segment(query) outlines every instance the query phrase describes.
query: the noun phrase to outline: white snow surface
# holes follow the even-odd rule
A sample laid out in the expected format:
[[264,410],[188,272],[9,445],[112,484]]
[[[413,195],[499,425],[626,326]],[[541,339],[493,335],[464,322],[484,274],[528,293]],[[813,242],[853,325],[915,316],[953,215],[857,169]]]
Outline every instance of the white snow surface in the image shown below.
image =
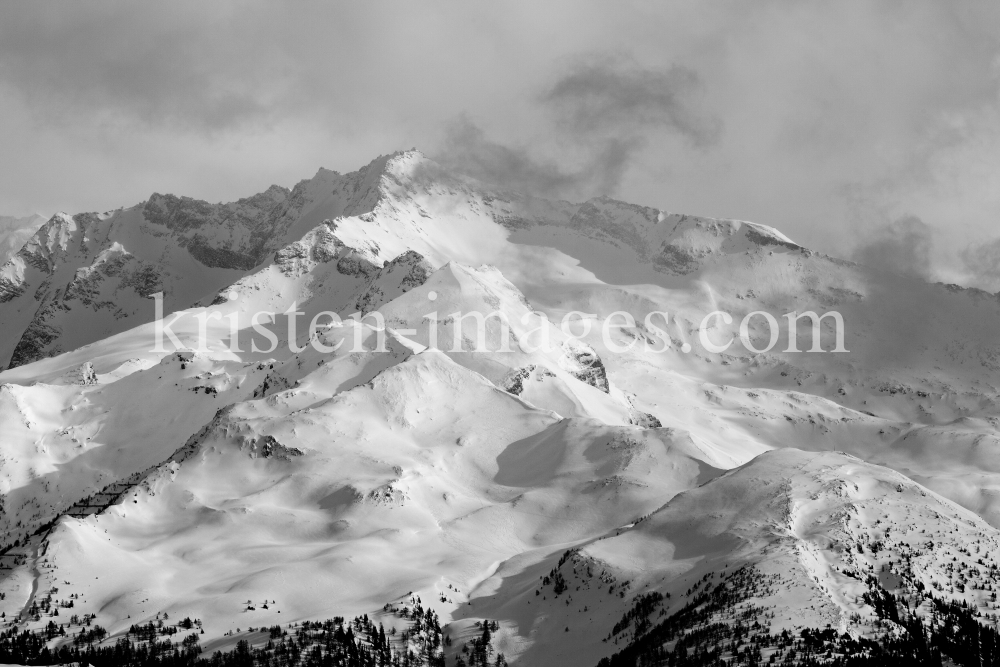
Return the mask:
[[[615,652],[605,637],[642,592],[670,593],[666,609],[679,610],[699,582],[751,564],[771,582],[752,602],[773,612],[772,629],[830,626],[860,636],[870,631],[874,610],[862,599],[868,574],[902,590],[883,568],[908,558],[922,585],[977,608],[994,624],[998,606],[989,589],[955,585],[955,564],[990,572],[1000,540],[999,298],[979,291],[923,283],[813,253],[766,225],[674,214],[602,197],[579,204],[505,193],[446,172],[416,150],[383,157],[347,176],[321,169],[312,179],[223,206],[156,195],[143,205],[104,214],[55,215],[0,267],[0,357],[27,356],[0,375],[1,606],[6,623],[42,627],[24,613],[35,599],[74,599],[73,614],[90,614],[115,637],[159,615],[203,619],[205,648],[231,648],[245,628],[366,613],[381,620],[383,605],[418,595],[441,615],[456,654],[484,618],[501,622],[496,644],[513,665],[586,665]],[[737,341],[723,354],[708,353],[698,342],[698,324],[713,309],[733,313],[731,326],[717,320],[710,334],[716,342],[735,336],[745,313],[834,310],[845,316],[848,354],[805,354],[746,351]],[[546,313],[552,350],[502,350],[498,318],[486,321],[487,351],[472,349],[477,322],[453,313],[503,313],[517,341],[529,338],[531,313]],[[183,349],[154,352],[151,292],[162,291]],[[277,314],[279,345],[271,352],[250,352],[249,316],[263,309]],[[308,347],[307,323],[324,310],[346,319],[316,334],[332,353]],[[583,340],[573,340],[555,324],[573,310],[595,325]],[[601,339],[600,322],[616,310],[633,314],[638,324],[613,330],[611,348]],[[539,580],[557,568],[571,587],[558,599]],[[294,303],[304,313],[292,342],[281,315]],[[196,350],[197,315],[211,314],[208,347]],[[386,332],[348,317],[375,311],[385,317]],[[232,351],[227,314],[240,319],[240,351]],[[651,310],[670,313],[658,331],[642,322]],[[764,336],[759,317],[750,332],[758,344]],[[802,324],[798,344],[808,350],[808,325]],[[249,611],[246,600],[275,602]]]

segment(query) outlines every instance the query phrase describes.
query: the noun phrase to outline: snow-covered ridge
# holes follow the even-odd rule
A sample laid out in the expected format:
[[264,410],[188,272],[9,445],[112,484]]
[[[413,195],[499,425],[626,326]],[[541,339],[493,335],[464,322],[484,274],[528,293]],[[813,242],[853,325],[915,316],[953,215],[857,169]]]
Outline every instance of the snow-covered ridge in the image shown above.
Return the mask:
[[[35,632],[68,621],[65,605],[89,620],[63,628],[86,644],[110,646],[136,625],[198,618],[204,650],[233,649],[240,638],[261,649],[274,625],[365,615],[403,633],[400,606],[431,608],[447,641],[434,650],[451,665],[482,649],[483,621],[488,621],[490,650],[520,665],[590,665],[654,648],[674,651],[681,636],[698,650],[760,650],[763,657],[873,650],[887,640],[971,622],[995,628],[1000,474],[999,303],[978,294],[901,280],[890,284],[866,268],[813,253],[763,224],[680,215],[602,197],[579,203],[539,199],[483,186],[410,151],[381,157],[351,175],[321,170],[310,180],[223,205],[164,195],[110,214],[56,215],[0,270],[4,350],[21,363],[0,374],[0,619]],[[717,320],[710,334],[725,341],[746,313],[834,310],[846,320],[849,354],[818,353],[750,352],[736,343],[719,355],[699,346],[699,324],[711,310],[732,312],[733,326]],[[162,290],[184,350],[154,352],[149,293]],[[274,314],[277,346],[267,348],[246,322],[261,310]],[[209,345],[197,351],[198,316],[208,314]],[[336,313],[344,322],[307,330],[320,313]],[[601,332],[611,314],[635,319]],[[228,328],[232,314],[243,324],[234,342]],[[550,347],[520,345],[545,335]]]
[[[156,193],[143,205],[102,214],[57,214],[44,224],[0,270],[0,308],[9,324],[0,341],[0,356],[14,365],[78,346],[152,318],[147,296],[162,290],[169,311],[190,306],[208,294],[221,290],[271,258],[275,251],[301,238],[327,218],[369,212],[379,200],[379,184],[389,156],[347,176],[323,169],[290,190],[275,185],[259,194],[224,205]],[[81,290],[61,287],[73,280],[70,276],[100,278],[101,285],[90,283],[85,292],[100,297],[81,304],[89,311],[94,302],[117,305],[104,316],[71,312]],[[119,279],[99,270],[106,250],[119,247],[135,264]],[[88,321],[84,327],[73,324],[82,317]]]
[[[487,257],[479,243],[492,235],[500,243],[506,228],[564,226],[583,236],[626,246],[658,270],[689,274],[703,257],[716,252],[739,252],[748,243],[795,247],[777,232],[755,224],[679,217],[601,197],[579,205],[510,197],[460,177],[447,174],[416,150],[381,157],[356,172],[344,175],[322,169],[290,190],[275,185],[262,193],[227,204],[215,204],[184,197],[155,194],[142,205],[105,214],[53,215],[0,271],[0,307],[12,324],[0,342],[0,357],[8,356],[12,366],[87,343],[152,317],[146,299],[151,292],[164,291],[168,311],[188,307],[231,284],[273,262],[290,272],[289,261],[302,256],[304,244],[314,246],[308,253],[334,252],[334,247],[351,247],[360,258],[378,265],[411,251],[421,254],[435,267],[454,259],[474,264]],[[108,306],[106,316],[91,317],[86,327],[72,324],[84,315],[72,305],[81,288],[60,289],[72,276],[92,278],[83,292],[91,296],[81,304],[89,311],[96,303]],[[119,246],[132,264],[119,280],[97,270],[104,252]],[[446,218],[477,219],[474,225],[429,224],[447,211]]]

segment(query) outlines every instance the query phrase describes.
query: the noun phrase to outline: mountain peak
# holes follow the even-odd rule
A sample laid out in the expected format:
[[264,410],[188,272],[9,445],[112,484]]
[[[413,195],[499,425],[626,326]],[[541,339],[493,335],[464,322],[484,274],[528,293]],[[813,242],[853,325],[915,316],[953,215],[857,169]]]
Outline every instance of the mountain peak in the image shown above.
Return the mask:
[[[635,664],[628,656],[709,655],[786,664],[790,643],[800,657],[848,652],[845,636],[902,641],[910,632],[995,627],[1000,515],[998,451],[1000,309],[994,300],[938,286],[900,285],[887,303],[860,267],[811,254],[771,227],[742,221],[682,215],[605,196],[574,203],[497,191],[411,150],[384,155],[347,174],[320,168],[308,179],[222,204],[156,192],[142,205],[105,214],[53,215],[0,271],[0,358],[17,367],[0,373],[1,609],[11,629],[0,637],[0,657],[13,640],[50,650],[79,645],[80,652],[125,643],[166,642],[193,618],[205,649],[265,651],[269,628],[297,625],[274,647],[300,641],[318,619],[358,616],[356,648],[420,649],[424,664],[459,664],[493,650],[522,665]],[[842,314],[848,353],[832,354],[836,317],[786,330],[786,315]],[[56,630],[70,601],[89,629]],[[154,294],[176,339],[156,340]],[[432,662],[417,622],[438,632]],[[781,328],[767,348],[770,320]],[[829,636],[831,646],[801,645]]]

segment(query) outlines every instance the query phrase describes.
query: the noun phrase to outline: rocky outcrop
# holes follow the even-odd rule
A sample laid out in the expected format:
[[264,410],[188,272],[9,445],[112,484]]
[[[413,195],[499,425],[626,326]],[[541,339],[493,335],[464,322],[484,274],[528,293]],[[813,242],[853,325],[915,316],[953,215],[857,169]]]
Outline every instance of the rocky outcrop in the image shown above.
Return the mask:
[[289,389],[292,385],[286,378],[272,370],[270,370],[267,374],[262,382],[254,390],[251,398],[264,398],[272,394]]
[[305,235],[302,239],[281,248],[274,255],[274,263],[284,275],[291,277],[297,277],[307,273],[320,264],[328,263],[342,257],[350,251],[335,234],[336,224],[330,220],[325,220],[323,224]]
[[535,370],[536,366],[532,364],[512,371],[501,381],[500,388],[509,393],[515,395],[520,395],[524,390],[524,384],[531,375],[531,373]]
[[435,268],[420,253],[411,250],[404,253],[384,265],[381,269],[377,269],[362,293],[358,298],[355,305],[356,310],[365,313],[375,310],[383,304],[416,287],[424,284]]
[[602,360],[593,348],[586,344],[575,340],[570,340],[563,344],[563,368],[572,374],[575,378],[592,386],[605,393],[610,392],[607,372]]
[[652,415],[644,412],[632,409],[630,412],[630,424],[645,428],[661,428],[662,424],[659,419]]
[[648,242],[642,228],[656,225],[660,211],[656,209],[631,204],[606,197],[598,197],[581,205],[571,220],[570,225],[578,229],[586,231],[591,235],[603,238],[627,246],[635,251],[642,257],[646,256],[648,249]]
[[289,460],[293,457],[303,456],[303,452],[297,448],[285,446],[271,435],[265,435],[253,442],[247,449],[252,458],[274,458],[282,460]]
[[13,352],[8,367],[13,368],[43,358],[48,354],[53,355],[59,354],[62,350],[58,347],[49,347],[52,343],[58,339],[62,330],[44,323],[44,312],[41,319],[36,318],[23,333]]
[[98,378],[93,366],[92,362],[85,362],[84,364],[65,373],[55,384],[78,385],[94,385],[98,383]]
[[143,215],[146,221],[169,231],[194,258],[208,267],[250,270],[266,259],[297,211],[290,204],[290,190],[276,186],[272,186],[265,192],[227,204],[214,204],[190,198],[154,193],[143,207]]

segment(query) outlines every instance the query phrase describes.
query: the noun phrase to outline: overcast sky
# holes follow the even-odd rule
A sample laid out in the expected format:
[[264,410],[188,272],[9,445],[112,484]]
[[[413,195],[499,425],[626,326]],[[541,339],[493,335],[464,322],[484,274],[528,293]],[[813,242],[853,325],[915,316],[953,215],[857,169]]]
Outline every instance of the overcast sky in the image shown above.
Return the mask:
[[3,3],[0,13],[0,214],[111,209],[144,201],[154,190],[225,202],[263,190],[272,183],[290,186],[322,167],[351,172],[382,153],[413,147],[480,178],[572,200],[604,194],[676,212],[747,219],[775,226],[799,242],[826,253],[891,264],[930,278],[1000,288],[1000,3],[852,2],[629,3],[480,2],[224,3]]

